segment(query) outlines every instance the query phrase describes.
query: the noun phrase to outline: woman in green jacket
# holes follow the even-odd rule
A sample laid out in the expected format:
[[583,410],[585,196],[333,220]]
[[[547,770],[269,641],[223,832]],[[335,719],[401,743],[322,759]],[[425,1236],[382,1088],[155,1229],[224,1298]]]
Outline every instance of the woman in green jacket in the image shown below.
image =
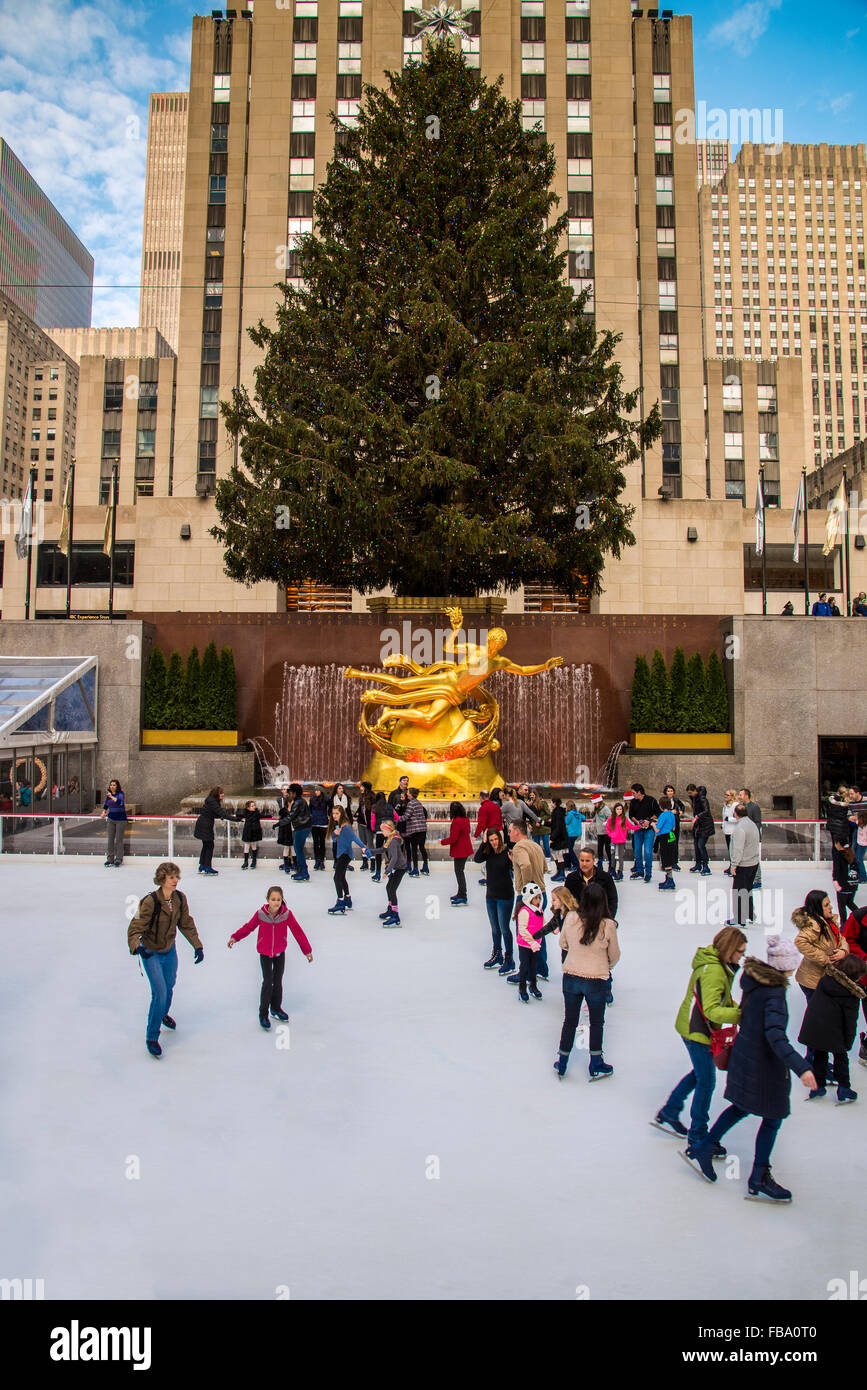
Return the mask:
[[[727,926],[717,933],[710,946],[699,948],[694,957],[688,989],[674,1025],[685,1043],[692,1066],[690,1071],[678,1084],[651,1123],[664,1132],[687,1138],[687,1153],[707,1140],[709,1114],[717,1070],[711,1054],[709,1025],[714,1028],[738,1024],[741,1011],[732,999],[731,986],[747,944],[747,937],[738,927]],[[679,1120],[680,1113],[689,1093],[693,1093],[689,1131]],[[725,1150],[717,1143],[712,1157],[725,1157]]]

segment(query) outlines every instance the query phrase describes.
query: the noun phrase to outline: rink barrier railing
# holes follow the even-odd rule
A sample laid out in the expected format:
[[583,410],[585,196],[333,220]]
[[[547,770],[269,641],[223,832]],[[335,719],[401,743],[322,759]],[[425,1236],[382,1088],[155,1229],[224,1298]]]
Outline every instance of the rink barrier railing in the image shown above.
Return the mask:
[[[56,858],[66,855],[96,855],[105,851],[89,843],[87,848],[67,847],[65,834],[74,845],[77,828],[99,830],[100,843],[104,846],[107,823],[100,813],[46,814],[17,811],[0,813],[0,853],[43,854]],[[763,823],[763,861],[818,863],[830,861],[832,848],[823,820],[768,820]],[[179,853],[184,857],[198,856],[199,843],[191,833],[197,817],[193,815],[152,816],[138,815],[130,816],[125,825],[132,827],[152,825],[166,827],[159,838],[165,847],[135,849],[136,834],[124,836],[124,857],[150,857],[160,854],[171,860]],[[217,821],[215,825],[215,856],[230,860],[241,853],[241,825],[234,821]],[[449,827],[449,820],[429,819],[427,849],[432,858],[447,857],[449,851],[438,843]],[[725,839],[721,831],[722,822],[715,822],[719,830],[708,843],[709,857],[718,862],[725,858]],[[681,830],[680,857],[692,858],[692,834],[687,827]],[[586,823],[582,829],[581,845],[596,843]],[[259,845],[276,847],[276,837],[267,835]],[[312,857],[312,838],[308,836],[305,851],[308,858]],[[262,819],[263,825],[277,826],[275,817]],[[80,836],[82,842],[93,842],[93,834]],[[627,841],[627,862],[631,861],[631,847]],[[275,857],[264,853],[263,859]]]

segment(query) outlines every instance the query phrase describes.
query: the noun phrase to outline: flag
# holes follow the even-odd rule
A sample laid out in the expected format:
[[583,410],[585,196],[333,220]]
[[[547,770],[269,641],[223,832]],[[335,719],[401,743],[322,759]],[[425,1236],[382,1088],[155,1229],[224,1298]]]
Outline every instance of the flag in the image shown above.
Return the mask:
[[844,477],[841,481],[838,491],[829,503],[826,525],[826,538],[822,553],[826,556],[833,550],[840,538],[842,526],[842,517],[846,510],[846,481]]
[[799,485],[792,516],[792,528],[794,539],[793,562],[798,563],[799,559],[800,537],[800,526],[801,516],[805,508],[804,481],[803,471],[800,477]]
[[21,514],[20,526],[15,538],[17,557],[22,560],[26,557],[28,548],[32,541],[33,517],[32,477],[28,482],[24,498]]
[[72,486],[73,474],[70,470],[67,476],[64,494],[60,533],[58,544],[59,550],[69,558],[70,550],[70,538],[72,495]]
[[104,532],[103,553],[110,557],[112,553],[112,529],[114,513],[114,488],[112,485],[111,501],[107,509]]
[[765,531],[763,485],[762,473],[760,469],[757,481],[757,489],[755,513],[756,529],[756,540],[755,547],[757,555],[761,555],[764,549]]

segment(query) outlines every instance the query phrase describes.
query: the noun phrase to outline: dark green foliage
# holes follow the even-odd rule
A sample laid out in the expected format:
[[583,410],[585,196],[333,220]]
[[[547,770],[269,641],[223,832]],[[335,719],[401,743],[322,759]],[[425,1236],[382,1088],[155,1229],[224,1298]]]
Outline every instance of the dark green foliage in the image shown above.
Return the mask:
[[220,655],[219,670],[219,699],[220,721],[216,727],[225,730],[236,730],[236,679],[234,661],[232,649],[228,646],[223,648]]
[[299,238],[296,256],[302,287],[279,285],[274,329],[261,321],[249,334],[264,354],[252,395],[240,388],[221,409],[230,433],[240,440],[241,465],[217,483],[218,524],[212,532],[225,546],[225,572],[239,582],[299,583],[311,579],[367,591],[390,586],[399,594],[469,594],[536,581],[574,595],[583,577],[596,592],[605,561],[635,542],[629,527],[633,509],[620,502],[627,467],[662,432],[657,407],[641,422],[638,391],[625,391],[614,335],[597,332],[564,279],[567,215],[554,212],[555,149],[522,126],[519,101],[509,102],[448,44],[433,43],[422,61],[388,76],[387,90],[366,85],[357,128],[346,129],[314,202],[316,233]]
[[150,660],[145,683],[144,702],[144,727],[152,729],[164,728],[166,684],[166,664],[161,651],[155,647]]
[[186,665],[184,702],[185,710],[185,720],[184,727],[188,729],[202,729],[201,718],[202,712],[200,707],[201,687],[201,668],[197,646],[193,646],[188,656]]
[[686,732],[687,702],[687,674],[685,656],[682,647],[676,647],[670,669],[670,695],[671,717],[670,732]]
[[173,651],[170,658],[166,678],[164,712],[164,722],[157,726],[169,730],[177,730],[185,728],[185,672],[179,652]]
[[650,694],[651,680],[650,669],[644,656],[636,656],[632,688],[631,715],[631,730],[635,733],[641,733],[651,731],[650,718]]
[[215,643],[211,641],[207,646],[203,654],[200,687],[200,716],[202,720],[201,728],[208,730],[221,729],[220,663]]
[[668,672],[662,652],[656,648],[652,660],[650,674],[650,727],[652,731],[667,732],[671,730],[671,705]]
[[729,703],[723,667],[718,654],[713,650],[708,657],[706,672],[709,732],[729,732]]
[[704,663],[700,654],[696,652],[687,662],[687,691],[686,702],[688,723],[685,732],[693,732],[700,733],[709,731],[709,721],[707,709],[707,688]]

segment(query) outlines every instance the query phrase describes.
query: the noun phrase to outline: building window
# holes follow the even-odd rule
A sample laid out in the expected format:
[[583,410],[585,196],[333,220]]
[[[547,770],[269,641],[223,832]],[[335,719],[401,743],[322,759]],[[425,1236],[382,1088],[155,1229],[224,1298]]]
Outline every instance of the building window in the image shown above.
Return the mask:
[[[765,544],[765,566],[768,591],[803,591],[803,550],[798,564],[793,561],[793,546],[789,544]],[[835,573],[835,551],[824,557],[821,545],[810,544],[808,558],[811,589],[817,591],[832,592],[840,588]],[[762,557],[756,555],[754,544],[744,544],[744,589],[751,591],[762,591]]]
[[217,418],[219,413],[219,401],[218,394],[219,388],[215,386],[211,387],[201,387],[200,406],[200,418]]
[[206,310],[217,309],[222,308],[222,301],[223,287],[222,282],[214,281],[206,282],[205,293],[204,306]]
[[105,382],[104,391],[104,411],[109,411],[122,410],[123,406],[123,396],[124,388],[122,380],[117,382]]
[[208,200],[210,205],[224,205],[226,201],[226,175],[213,175],[209,177],[209,196]]
[[211,140],[210,149],[211,153],[223,153],[227,151],[228,124],[224,123],[212,123],[211,128]]
[[338,43],[338,74],[344,74],[361,73],[361,43],[352,43]]
[[[72,542],[72,586],[108,587],[110,579],[110,557],[104,554],[101,542]],[[49,543],[38,546],[37,583],[38,587],[65,587],[67,580],[67,558],[57,545]],[[135,542],[115,540],[115,585],[133,586]]]
[[576,101],[567,101],[567,132],[589,132],[591,128],[590,121],[590,100],[578,100]]
[[213,102],[228,102],[230,99],[230,75],[226,74],[214,75],[213,86]]
[[138,457],[153,457],[155,452],[155,429],[139,429],[137,433],[136,453]]
[[111,459],[120,459],[121,430],[103,430],[102,458]]

